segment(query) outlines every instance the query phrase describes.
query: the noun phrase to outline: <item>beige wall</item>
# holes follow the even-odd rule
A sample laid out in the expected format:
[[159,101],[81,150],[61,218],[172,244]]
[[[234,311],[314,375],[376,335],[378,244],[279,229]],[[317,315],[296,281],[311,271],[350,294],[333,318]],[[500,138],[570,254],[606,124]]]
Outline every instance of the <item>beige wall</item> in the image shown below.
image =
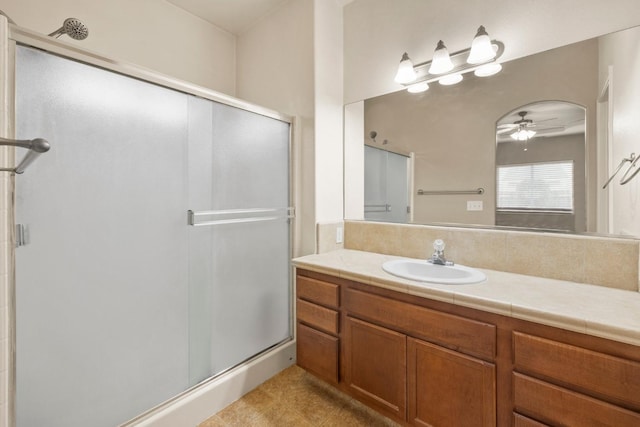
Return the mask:
[[238,97],[269,107],[297,117],[294,140],[296,200],[297,212],[295,239],[296,237],[298,254],[314,253],[315,248],[315,148],[314,55],[314,0],[295,0],[286,3],[238,38],[238,54],[237,58],[238,76]]
[[517,58],[640,24],[640,2],[636,0],[617,0],[609,1],[593,0],[533,1],[493,0],[473,1],[451,0],[357,0],[345,7],[345,104],[398,90],[400,86],[393,81],[401,55],[406,51],[416,63],[430,60],[438,39],[443,39],[451,52],[468,48],[479,25],[484,25],[491,37],[504,41],[506,46],[504,60]]
[[342,45],[342,6],[339,0],[291,0],[238,38],[238,97],[299,117],[296,146],[297,223],[298,255],[316,252],[315,223],[337,221],[343,219],[343,182],[342,177],[343,163],[342,134],[343,130]]
[[[523,105],[538,101],[551,100],[569,101],[587,107],[588,145],[594,145],[595,103],[597,96],[597,41],[591,40],[505,63],[501,74],[484,79],[469,75],[458,85],[446,88],[434,82],[428,91],[421,94],[413,94],[403,91],[365,100],[365,135],[372,130],[376,130],[379,139],[388,139],[392,149],[415,153],[414,185],[416,190],[464,190],[482,187],[486,192],[482,195],[415,196],[414,223],[453,223],[493,225],[495,220],[495,124],[501,117]],[[467,200],[482,200],[484,211],[466,211]]]
[[[612,102],[608,107],[614,111],[609,169],[612,173],[623,158],[628,158],[632,152],[640,156],[640,117],[640,58],[637,54],[640,50],[640,28],[613,34],[602,38],[600,45],[600,73],[599,88],[604,87],[610,65],[613,70],[612,80],[610,89]],[[612,201],[614,208],[610,213],[611,225],[609,232],[617,234],[640,236],[640,174],[630,182],[622,187],[619,183],[622,175],[628,167],[628,162],[621,172],[610,185],[608,191],[612,192]],[[607,177],[602,177],[601,181],[606,181]],[[636,166],[640,166],[639,161]]]
[[343,69],[343,21],[342,6],[338,0],[314,0],[314,38],[315,116],[316,126],[315,155],[316,175],[315,179],[316,203],[316,222],[329,222],[343,220]]
[[119,59],[141,66],[230,95],[235,95],[235,36],[222,30],[203,20],[163,0],[0,0],[0,8],[20,26],[46,35],[61,27],[63,20],[71,16],[79,19],[89,27],[89,37],[83,41],[76,41],[62,35],[61,40],[65,40],[114,59]]

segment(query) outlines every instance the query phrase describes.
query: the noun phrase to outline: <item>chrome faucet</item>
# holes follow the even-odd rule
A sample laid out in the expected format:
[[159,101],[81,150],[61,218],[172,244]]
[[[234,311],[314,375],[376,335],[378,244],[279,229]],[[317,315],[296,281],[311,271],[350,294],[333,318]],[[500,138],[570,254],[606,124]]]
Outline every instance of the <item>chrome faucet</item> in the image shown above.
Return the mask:
[[433,244],[434,252],[431,257],[427,261],[433,264],[450,266],[455,264],[451,261],[446,261],[445,254],[444,250],[446,245],[442,239],[436,239]]

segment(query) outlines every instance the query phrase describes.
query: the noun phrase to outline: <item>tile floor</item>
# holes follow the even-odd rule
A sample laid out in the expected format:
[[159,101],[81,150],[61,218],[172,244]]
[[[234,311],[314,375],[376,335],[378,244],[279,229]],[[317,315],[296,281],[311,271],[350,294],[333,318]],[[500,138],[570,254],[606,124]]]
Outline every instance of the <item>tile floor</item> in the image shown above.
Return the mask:
[[202,423],[199,427],[223,427],[236,426],[269,427],[273,426],[282,427],[331,427],[335,426],[354,427],[358,426],[377,427],[394,427],[399,425],[375,412],[316,378],[295,365],[286,369]]

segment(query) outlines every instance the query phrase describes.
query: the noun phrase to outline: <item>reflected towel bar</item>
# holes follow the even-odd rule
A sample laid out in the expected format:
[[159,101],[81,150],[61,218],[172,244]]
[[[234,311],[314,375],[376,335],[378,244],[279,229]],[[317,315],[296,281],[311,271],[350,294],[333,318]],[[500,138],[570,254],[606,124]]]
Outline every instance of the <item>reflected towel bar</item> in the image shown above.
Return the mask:
[[[285,208],[266,208],[244,209],[205,211],[195,212],[191,210],[188,211],[188,224],[195,227],[200,226],[231,224],[245,223],[265,221],[270,221],[284,219],[290,219],[295,218],[295,210],[292,206]],[[199,222],[198,217],[209,217],[220,218]]]
[[476,194],[480,195],[484,193],[484,188],[478,188],[473,190],[452,190],[432,191],[428,191],[420,189],[417,191],[417,195],[457,195],[472,194]]
[[39,138],[31,140],[16,140],[0,138],[0,146],[11,146],[29,149],[27,153],[15,168],[0,168],[0,171],[12,172],[16,174],[22,174],[29,165],[41,154],[47,152],[50,148],[50,144],[45,139]]
[[[630,170],[637,160],[635,153],[631,153],[629,157],[630,158],[623,158],[622,160],[614,172],[609,178],[603,186],[602,189],[606,189],[607,187],[614,178],[619,172],[622,168],[625,163],[630,162],[633,164],[629,167]],[[622,181],[621,183],[622,185],[627,184],[628,180],[623,183]],[[622,180],[624,181],[626,174],[624,175]],[[635,176],[635,173],[633,176],[629,178],[629,180]]]

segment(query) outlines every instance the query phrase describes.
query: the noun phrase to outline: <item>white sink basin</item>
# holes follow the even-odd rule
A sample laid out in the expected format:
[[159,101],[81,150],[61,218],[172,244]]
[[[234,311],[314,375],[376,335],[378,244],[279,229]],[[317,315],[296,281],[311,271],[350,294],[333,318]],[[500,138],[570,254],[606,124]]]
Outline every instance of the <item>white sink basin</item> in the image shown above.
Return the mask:
[[475,269],[458,264],[450,266],[435,265],[424,260],[406,259],[399,259],[386,262],[382,265],[383,270],[393,275],[407,279],[425,282],[445,284],[470,284],[482,282],[486,280],[485,274]]

